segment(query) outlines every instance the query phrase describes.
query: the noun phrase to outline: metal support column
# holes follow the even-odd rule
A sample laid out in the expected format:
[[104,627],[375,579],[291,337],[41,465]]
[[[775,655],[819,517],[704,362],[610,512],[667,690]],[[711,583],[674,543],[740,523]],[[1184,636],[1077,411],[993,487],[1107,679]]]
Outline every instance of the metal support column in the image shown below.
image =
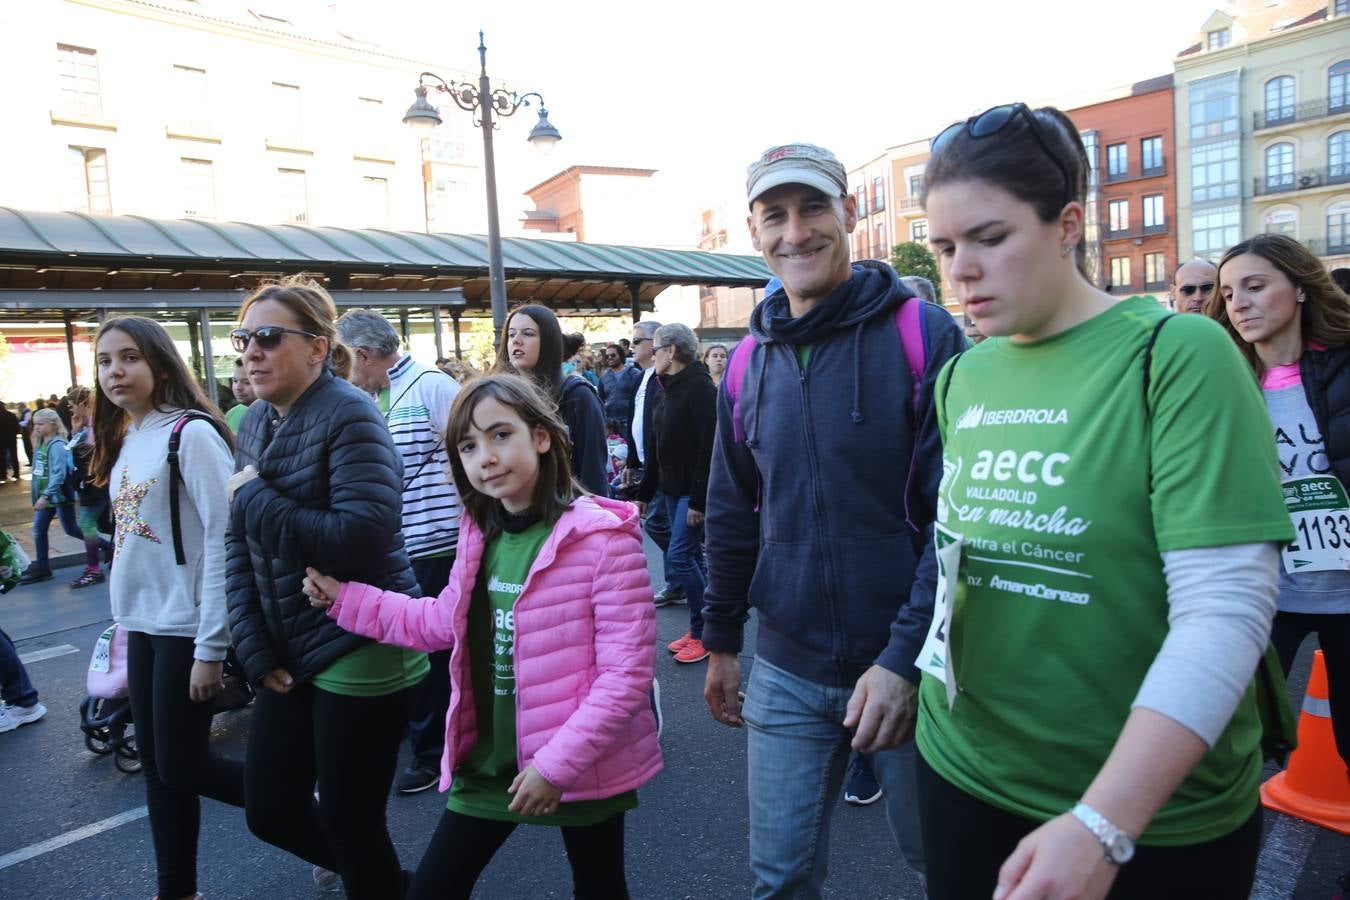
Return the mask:
[[68,355],[68,361],[70,378],[69,383],[73,387],[77,382],[77,370],[74,349],[74,328],[69,312],[63,315],[65,339]]
[[189,368],[198,379],[199,384],[205,385],[205,374],[201,367],[201,356],[199,348],[199,320],[189,319],[186,322],[189,334],[190,354]]
[[457,361],[462,361],[462,356],[460,326],[461,312],[457,308],[452,310],[451,314],[453,319],[454,335],[455,356]]
[[405,350],[411,351],[409,316],[406,309],[399,309],[400,332]]
[[640,294],[641,286],[640,282],[629,282],[632,321],[635,324],[640,321],[641,315]]
[[444,358],[442,335],[442,322],[441,307],[437,305],[432,307],[436,355],[438,360]]
[[203,354],[204,385],[208,396],[213,402],[217,400],[218,389],[214,369],[214,364],[209,313],[207,308],[203,307],[198,310]]

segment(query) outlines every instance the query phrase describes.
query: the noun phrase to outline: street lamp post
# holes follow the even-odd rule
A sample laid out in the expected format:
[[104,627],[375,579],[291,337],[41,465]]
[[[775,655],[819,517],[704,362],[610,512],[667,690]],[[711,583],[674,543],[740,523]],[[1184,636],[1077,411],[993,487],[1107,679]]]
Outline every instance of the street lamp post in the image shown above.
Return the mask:
[[402,121],[427,135],[442,122],[438,109],[427,100],[428,89],[448,94],[460,108],[475,114],[475,124],[482,129],[487,200],[490,293],[494,327],[494,343],[499,343],[501,332],[505,325],[507,303],[498,208],[492,131],[499,126],[494,119],[512,115],[522,106],[530,106],[530,98],[538,99],[540,118],[526,138],[542,152],[550,152],[562,136],[548,120],[542,96],[535,92],[520,94],[491,87],[486,68],[486,51],[482,31],[480,31],[480,75],[477,87],[467,82],[448,82],[434,73],[424,72],[419,75],[419,86],[415,89],[416,99]]

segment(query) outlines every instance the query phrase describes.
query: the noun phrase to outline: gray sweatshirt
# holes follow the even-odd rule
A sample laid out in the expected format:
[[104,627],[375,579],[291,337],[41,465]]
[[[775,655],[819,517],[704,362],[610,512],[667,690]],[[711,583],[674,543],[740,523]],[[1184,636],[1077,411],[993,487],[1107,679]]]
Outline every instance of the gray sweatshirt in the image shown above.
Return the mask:
[[228,447],[209,422],[189,421],[180,434],[180,467],[179,510],[186,565],[176,566],[170,517],[168,443],[172,428],[182,411],[152,412],[138,426],[130,425],[110,476],[109,489],[116,526],[116,553],[109,580],[113,618],[129,630],[158,635],[195,638],[194,659],[222,661],[230,644],[226,610],[224,537],[228,521],[227,483],[233,467]]

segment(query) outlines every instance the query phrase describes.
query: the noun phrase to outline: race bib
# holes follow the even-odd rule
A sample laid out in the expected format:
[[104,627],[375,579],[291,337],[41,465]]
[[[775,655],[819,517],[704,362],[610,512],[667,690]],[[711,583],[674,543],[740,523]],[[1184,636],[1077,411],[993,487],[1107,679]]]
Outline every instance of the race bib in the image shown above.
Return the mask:
[[1295,539],[1282,550],[1284,569],[1290,573],[1305,571],[1350,571],[1350,506],[1345,489],[1337,478],[1330,476],[1315,476],[1285,481],[1282,486],[1284,499],[1295,529]]
[[110,656],[112,640],[118,626],[114,624],[102,633],[96,644],[89,667],[90,671],[100,673],[108,673],[110,669]]
[[932,621],[924,644],[916,661],[917,668],[941,680],[945,685],[949,710],[954,704],[956,689],[956,679],[952,669],[949,642],[952,606],[964,537],[939,525],[935,525],[935,552],[938,570]]

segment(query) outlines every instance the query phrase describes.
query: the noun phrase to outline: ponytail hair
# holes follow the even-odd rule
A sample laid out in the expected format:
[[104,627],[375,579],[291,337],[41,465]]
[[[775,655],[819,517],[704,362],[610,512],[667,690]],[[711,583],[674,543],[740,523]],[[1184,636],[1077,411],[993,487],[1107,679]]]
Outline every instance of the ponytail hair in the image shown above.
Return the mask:
[[[168,333],[154,320],[138,316],[118,316],[106,320],[98,330],[94,345],[96,353],[103,336],[113,330],[121,331],[133,341],[150,368],[154,383],[151,400],[155,411],[183,410],[206,413],[229,448],[234,449],[233,436],[216,404],[210,401],[185,364]],[[89,471],[94,485],[107,486],[125,436],[128,419],[127,413],[111,401],[100,388],[96,393],[93,414],[94,452]]]

